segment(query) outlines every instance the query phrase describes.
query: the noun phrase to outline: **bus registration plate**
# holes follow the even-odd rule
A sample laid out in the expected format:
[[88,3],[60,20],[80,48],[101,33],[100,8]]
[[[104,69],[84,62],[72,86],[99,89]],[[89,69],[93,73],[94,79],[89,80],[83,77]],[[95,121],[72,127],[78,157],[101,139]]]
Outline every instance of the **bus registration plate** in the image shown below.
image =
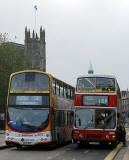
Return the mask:
[[34,143],[34,139],[23,139],[25,140],[21,139],[22,144],[25,145],[32,145]]
[[89,144],[98,145],[99,145],[99,142],[89,142]]
[[31,142],[24,142],[21,144],[26,145],[31,145],[33,143]]

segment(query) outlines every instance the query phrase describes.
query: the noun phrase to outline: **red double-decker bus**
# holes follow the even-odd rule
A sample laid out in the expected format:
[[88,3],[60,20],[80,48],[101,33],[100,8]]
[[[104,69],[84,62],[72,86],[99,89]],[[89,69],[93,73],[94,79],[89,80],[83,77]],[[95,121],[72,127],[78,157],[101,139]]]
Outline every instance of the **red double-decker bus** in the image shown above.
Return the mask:
[[77,80],[75,96],[75,101],[74,103],[75,107],[74,126],[72,135],[73,141],[73,142],[78,144],[79,145],[86,143],[97,144],[95,143],[106,144],[104,143],[116,144],[117,141],[121,141],[125,142],[125,130],[121,120],[122,120],[119,112],[121,109],[121,98],[119,86],[115,77],[113,76],[112,76],[90,74],[89,75],[83,76],[78,77]]

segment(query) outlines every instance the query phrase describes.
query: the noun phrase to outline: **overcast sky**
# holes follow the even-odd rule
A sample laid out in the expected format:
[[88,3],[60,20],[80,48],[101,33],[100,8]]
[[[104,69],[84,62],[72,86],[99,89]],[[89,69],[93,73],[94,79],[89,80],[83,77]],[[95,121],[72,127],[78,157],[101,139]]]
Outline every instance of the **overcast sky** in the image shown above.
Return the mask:
[[[37,5],[38,8],[36,14],[36,29],[39,34],[40,25],[45,29],[46,33],[46,46],[47,68],[47,72],[52,74],[58,78],[63,80],[75,86],[76,79],[78,75],[82,75],[87,74],[88,69],[90,61],[92,64],[94,69],[94,73],[101,74],[108,74],[115,75],[122,90],[129,89],[129,0],[20,0],[0,0],[0,32],[4,33],[7,32],[11,40],[20,43],[24,44],[24,35],[25,25],[32,31],[35,27],[35,14],[34,5]],[[15,36],[17,37],[15,40]]]

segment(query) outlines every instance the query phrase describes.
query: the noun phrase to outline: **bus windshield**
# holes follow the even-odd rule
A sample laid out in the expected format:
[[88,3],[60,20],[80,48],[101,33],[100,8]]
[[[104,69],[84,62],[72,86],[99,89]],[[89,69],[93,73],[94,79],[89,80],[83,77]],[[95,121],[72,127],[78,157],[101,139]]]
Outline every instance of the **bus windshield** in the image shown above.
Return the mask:
[[11,80],[11,84],[10,91],[49,91],[50,89],[50,81],[48,76],[44,74],[36,72],[24,72],[26,73],[22,73],[14,75]]
[[8,110],[8,124],[11,128],[16,130],[17,131],[30,132],[43,130],[48,124],[49,120],[48,122],[49,116],[49,109],[47,108],[30,107],[29,107],[9,107]]
[[87,129],[115,129],[116,125],[116,110],[114,109],[98,109],[100,108],[95,109],[91,108],[93,109],[84,108],[86,109],[76,109],[75,114],[75,126],[76,128]]
[[91,91],[93,90],[97,92],[98,91],[106,92],[115,91],[115,80],[114,78],[100,77],[80,77],[79,79],[78,77],[76,89],[78,91]]

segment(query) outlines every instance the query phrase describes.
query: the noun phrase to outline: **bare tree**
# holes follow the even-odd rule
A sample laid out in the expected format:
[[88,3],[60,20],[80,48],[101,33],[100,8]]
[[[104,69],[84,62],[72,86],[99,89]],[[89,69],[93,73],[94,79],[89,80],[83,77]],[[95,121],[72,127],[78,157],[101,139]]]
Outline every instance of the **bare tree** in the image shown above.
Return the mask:
[[3,43],[7,42],[9,39],[8,33],[0,33],[0,45]]

